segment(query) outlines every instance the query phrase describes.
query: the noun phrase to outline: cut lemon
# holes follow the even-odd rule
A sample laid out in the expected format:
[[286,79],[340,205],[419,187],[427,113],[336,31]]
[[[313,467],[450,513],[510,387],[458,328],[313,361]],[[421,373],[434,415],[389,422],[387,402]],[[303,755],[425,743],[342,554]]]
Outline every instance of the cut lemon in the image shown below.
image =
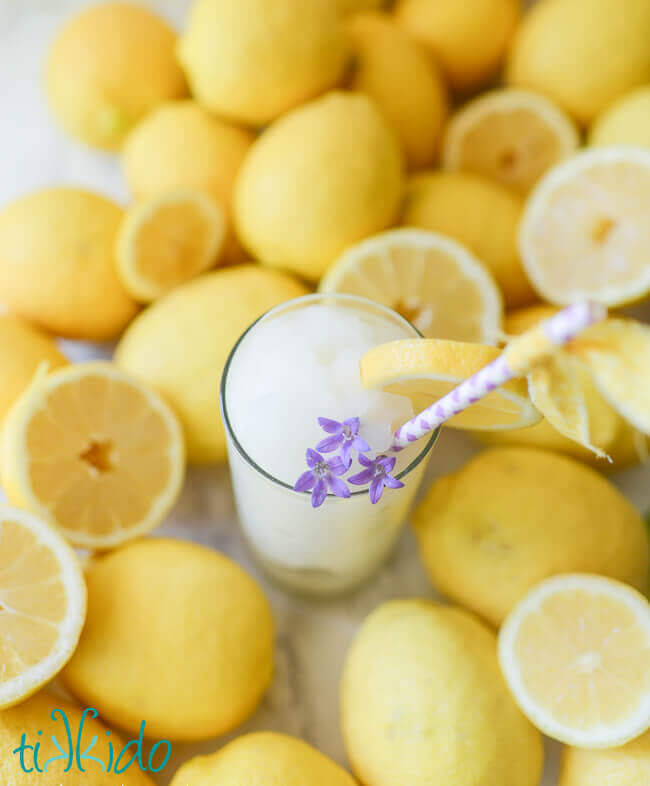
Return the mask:
[[150,302],[214,265],[223,250],[226,236],[226,221],[224,212],[214,199],[201,192],[190,190],[172,192],[140,203],[130,209],[123,220],[118,233],[116,251],[117,270],[125,288],[135,300],[144,303]]
[[[409,396],[417,413],[421,411],[499,356],[500,350],[489,346],[433,339],[407,339],[380,345],[370,350],[362,357],[360,366],[363,387]],[[499,388],[449,420],[445,425],[463,429],[498,430],[520,428],[540,422],[541,416],[529,399],[525,380],[516,379]]]
[[443,153],[443,166],[447,169],[473,172],[493,179],[526,194],[548,169],[573,153],[578,147],[580,141],[578,132],[573,122],[565,113],[546,97],[530,91],[510,88],[492,91],[469,102],[453,116],[446,130]]
[[25,511],[0,504],[0,709],[4,709],[27,698],[55,676],[70,658],[78,642],[86,612],[86,589],[79,561],[71,548],[60,535],[40,519]]
[[319,291],[355,294],[369,298],[391,307],[405,317],[425,336],[487,344],[495,344],[501,331],[502,305],[499,289],[482,264],[464,247],[447,237],[428,231],[405,229],[385,232],[349,248],[330,268],[321,283]]
[[154,392],[106,362],[93,362],[66,367],[49,375],[39,375],[10,411],[3,427],[2,481],[10,500],[42,517],[55,526],[75,545],[91,548],[108,548],[154,529],[173,505],[180,491],[184,473],[184,445],[178,420],[165,402]]
[[604,577],[584,574],[558,575],[535,586],[507,617],[499,634],[499,657],[502,670],[517,703],[533,723],[547,735],[567,744],[582,748],[607,748],[621,745],[638,736],[650,727],[650,604],[640,593],[627,585]]
[[550,302],[561,305],[588,298],[614,307],[641,298],[650,291],[650,219],[650,151],[628,147],[596,148],[577,155],[552,169],[535,188],[525,208],[520,229],[520,250],[524,266],[531,282],[540,295]]

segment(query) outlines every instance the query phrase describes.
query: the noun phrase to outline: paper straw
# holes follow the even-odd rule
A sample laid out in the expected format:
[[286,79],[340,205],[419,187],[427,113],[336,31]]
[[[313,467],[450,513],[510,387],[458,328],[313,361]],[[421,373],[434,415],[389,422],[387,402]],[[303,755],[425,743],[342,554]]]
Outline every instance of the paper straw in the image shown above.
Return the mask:
[[395,433],[390,451],[397,452],[423,437],[442,424],[513,378],[525,376],[533,366],[551,355],[557,347],[568,342],[589,326],[605,319],[608,314],[604,306],[593,302],[581,302],[570,306],[511,341],[501,355],[478,372],[464,381],[442,398],[401,426]]

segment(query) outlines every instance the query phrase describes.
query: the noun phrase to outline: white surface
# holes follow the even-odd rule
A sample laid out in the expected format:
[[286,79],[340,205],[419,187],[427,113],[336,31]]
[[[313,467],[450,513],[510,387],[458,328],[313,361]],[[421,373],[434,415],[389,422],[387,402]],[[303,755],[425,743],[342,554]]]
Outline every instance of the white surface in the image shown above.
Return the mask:
[[[405,533],[389,563],[371,583],[354,596],[338,602],[312,603],[295,600],[264,582],[275,611],[278,629],[276,678],[258,713],[236,733],[259,729],[275,729],[302,737],[344,764],[345,758],[337,722],[337,694],[339,675],[347,647],[362,619],[380,603],[392,597],[434,596],[420,564],[410,532]],[[128,196],[115,157],[90,151],[68,139],[54,126],[41,90],[42,63],[48,42],[66,14],[89,3],[79,0],[0,0],[0,205],[39,186],[66,183],[89,186],[126,203]],[[234,514],[227,469],[223,468],[192,470],[180,501],[160,533],[194,540],[224,551],[259,576],[244,546]],[[432,477],[457,468],[475,449],[469,438],[448,430],[440,439],[429,468]],[[650,508],[650,467],[633,469],[617,476],[616,482],[644,512]],[[197,752],[213,752],[224,739],[196,746],[174,745],[174,755],[158,783],[167,784],[180,762]],[[181,21],[188,0],[161,0],[155,4],[171,19]],[[557,746],[550,744],[544,786],[556,784]],[[73,357],[84,358],[90,349],[67,342],[66,348]],[[650,315],[647,307],[640,314]]]

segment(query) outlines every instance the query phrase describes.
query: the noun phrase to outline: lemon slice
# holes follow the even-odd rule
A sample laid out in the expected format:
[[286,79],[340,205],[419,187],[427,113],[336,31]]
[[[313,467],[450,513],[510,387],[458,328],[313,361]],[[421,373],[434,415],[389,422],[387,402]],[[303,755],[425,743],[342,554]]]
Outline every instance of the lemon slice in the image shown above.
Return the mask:
[[567,744],[583,748],[607,748],[621,745],[643,733],[650,725],[650,605],[641,594],[627,585],[604,577],[585,574],[558,575],[535,586],[513,610],[504,623],[499,636],[499,657],[502,670],[520,708],[538,728],[548,735]]
[[116,251],[117,270],[125,288],[134,299],[143,303],[148,303],[214,265],[223,250],[226,236],[226,221],[224,212],[214,199],[199,191],[184,190],[172,192],[140,203],[130,209],[121,223],[117,238]]
[[0,710],[26,699],[55,676],[70,658],[78,642],[86,612],[86,589],[78,559],[64,539],[46,523],[26,511],[0,504]]
[[350,248],[334,262],[321,282],[320,291],[355,294],[375,300],[392,308],[405,316],[424,336],[488,344],[495,344],[501,329],[502,307],[500,291],[485,267],[461,245],[439,234],[420,230],[405,229],[384,232]]
[[159,524],[178,496],[184,475],[184,448],[181,430],[177,418],[158,395],[105,361],[68,366],[49,375],[39,375],[10,411],[4,423],[1,468],[3,485],[11,501],[30,510],[55,525],[75,545],[91,548],[108,548],[149,531]]
[[443,151],[443,165],[445,169],[468,171],[491,178],[522,193],[527,193],[541,176],[551,167],[573,153],[579,146],[579,134],[573,122],[565,113],[546,97],[530,91],[510,88],[492,91],[470,101],[453,116],[447,128]]
[[650,266],[648,254],[650,237],[650,151],[629,147],[594,148],[575,156],[552,169],[535,188],[525,208],[520,229],[519,245],[523,263],[531,283],[542,297],[550,302],[561,305],[587,298],[612,306],[620,305],[643,297],[650,289]]
[[[364,387],[407,396],[412,400],[415,411],[419,412],[440,398],[465,379],[472,375],[499,356],[500,350],[489,346],[434,339],[406,339],[380,345],[370,350],[362,357],[360,365],[362,383]],[[445,424],[459,429],[498,430],[520,428],[540,422],[541,416],[528,397],[525,380],[516,379],[499,388],[449,420]]]

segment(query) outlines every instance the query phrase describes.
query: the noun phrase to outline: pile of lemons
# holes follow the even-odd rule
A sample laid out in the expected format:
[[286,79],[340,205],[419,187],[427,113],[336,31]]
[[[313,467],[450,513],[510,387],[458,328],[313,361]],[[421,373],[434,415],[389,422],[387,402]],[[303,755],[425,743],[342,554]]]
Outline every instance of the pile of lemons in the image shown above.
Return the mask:
[[[153,738],[202,741],[231,732],[254,713],[273,677],[274,622],[269,603],[256,581],[212,548],[147,535],[166,517],[182,490],[186,464],[225,462],[225,435],[218,413],[218,380],[231,348],[248,325],[272,306],[311,291],[354,293],[388,304],[412,321],[426,340],[370,351],[361,364],[366,386],[435,398],[491,360],[507,341],[574,300],[591,298],[615,310],[650,295],[650,0],[539,0],[527,9],[517,0],[195,0],[180,35],[147,7],[125,1],[94,5],[74,16],[58,32],[47,55],[45,89],[54,117],[79,142],[117,155],[133,199],[127,207],[78,187],[50,187],[23,196],[0,210],[0,300],[11,313],[0,317],[0,480],[13,506],[0,508],[0,747],[7,750],[18,729],[34,739],[61,700],[41,690],[58,673],[69,692],[108,722],[136,736],[143,717]],[[645,458],[650,427],[650,328],[618,313],[520,380],[510,383],[452,422],[492,445],[454,474],[438,479],[415,512],[415,533],[431,582],[456,605],[401,599],[381,606],[365,621],[348,654],[341,685],[341,726],[353,773],[366,786],[538,786],[543,765],[542,732],[566,744],[560,786],[636,786],[650,781],[650,613],[647,601],[648,535],[640,515],[597,469],[618,468]],[[307,744],[279,733],[242,735],[211,755],[190,760],[174,775],[171,786],[354,786],[354,777]],[[118,342],[111,362],[69,364],[55,338]],[[37,777],[0,765],[10,786],[35,786]],[[116,786],[120,776],[98,772],[96,786]],[[128,773],[133,786],[151,786],[147,774]],[[92,551],[83,570],[74,547]],[[84,775],[64,774],[69,786],[85,783]]]

